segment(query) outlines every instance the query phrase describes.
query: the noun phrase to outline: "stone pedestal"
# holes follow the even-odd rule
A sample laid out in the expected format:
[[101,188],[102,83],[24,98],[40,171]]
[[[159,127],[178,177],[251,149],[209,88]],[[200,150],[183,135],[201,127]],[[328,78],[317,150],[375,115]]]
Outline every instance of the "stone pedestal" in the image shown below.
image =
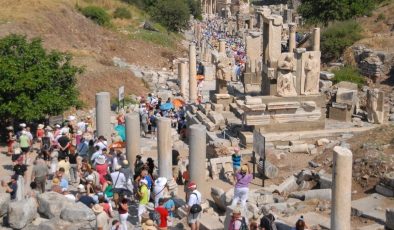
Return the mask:
[[171,120],[168,118],[158,118],[157,121],[157,125],[158,133],[157,137],[158,155],[158,159],[159,177],[164,177],[168,179],[169,179],[173,178],[172,171],[172,154],[171,125]]
[[334,149],[333,166],[333,185],[332,192],[331,215],[331,229],[336,230],[351,229],[351,201],[352,169],[352,153],[349,149],[338,146],[337,145]]
[[190,43],[189,48],[189,101],[192,103],[196,102],[197,98],[197,82],[196,77],[197,73],[196,68],[196,48],[194,43]]
[[205,174],[206,164],[206,130],[205,126],[196,124],[190,126],[190,132],[189,141],[190,145],[189,160],[189,166],[190,180],[196,182],[197,186],[201,187],[205,186],[206,178]]
[[182,96],[184,97],[186,96],[186,92],[187,76],[186,62],[182,61],[178,63],[178,78],[180,85],[180,91]]
[[111,138],[111,118],[110,97],[110,93],[108,92],[98,92],[100,93],[96,93],[96,125],[97,135],[99,136],[103,136],[108,140],[112,139]]
[[125,118],[126,126],[126,155],[127,159],[129,162],[129,166],[133,173],[134,175],[134,168],[133,163],[135,162],[136,158],[137,155],[140,154],[140,121],[139,114],[137,113],[133,113],[131,114],[127,114]]

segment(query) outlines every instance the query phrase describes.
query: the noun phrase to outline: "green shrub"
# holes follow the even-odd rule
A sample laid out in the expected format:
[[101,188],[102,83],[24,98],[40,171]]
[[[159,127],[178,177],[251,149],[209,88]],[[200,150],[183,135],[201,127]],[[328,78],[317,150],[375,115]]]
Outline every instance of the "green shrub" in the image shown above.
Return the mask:
[[183,29],[187,29],[190,12],[189,11],[189,7],[184,0],[159,0],[154,6],[152,10],[152,15],[155,20],[165,26],[168,30],[176,32],[180,31]]
[[372,11],[376,7],[377,1],[375,0],[303,0],[297,11],[310,23],[323,23],[327,25],[330,21],[334,21],[337,20],[341,21],[350,19],[359,16],[370,15]]
[[85,7],[80,9],[80,10],[83,15],[88,18],[92,20],[96,23],[103,26],[107,26],[110,25],[110,17],[106,11],[103,8],[95,6],[89,6]]
[[333,72],[335,75],[334,79],[333,80],[334,84],[338,83],[342,81],[346,81],[351,82],[356,84],[360,87],[365,84],[365,80],[363,76],[362,76],[357,68],[352,66],[346,66],[344,67],[343,67],[338,70],[333,71]]
[[328,61],[339,58],[345,50],[345,49],[353,44],[362,38],[361,34],[362,30],[361,26],[354,20],[348,20],[350,21],[336,22],[327,27],[322,33],[321,46],[322,52],[322,56],[323,60]]
[[118,7],[114,12],[114,18],[126,19],[130,19],[132,16],[130,12],[127,8],[123,7]]

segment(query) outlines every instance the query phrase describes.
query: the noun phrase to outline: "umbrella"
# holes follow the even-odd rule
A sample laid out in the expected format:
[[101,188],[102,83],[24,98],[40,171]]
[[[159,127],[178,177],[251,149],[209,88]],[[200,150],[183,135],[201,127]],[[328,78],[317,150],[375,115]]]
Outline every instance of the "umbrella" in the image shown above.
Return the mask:
[[125,142],[117,142],[110,144],[109,148],[113,148],[117,149],[118,148],[125,148]]
[[185,103],[183,100],[179,99],[174,99],[172,102],[175,107],[178,108],[184,105]]
[[117,125],[115,128],[115,130],[122,139],[124,142],[126,139],[125,130],[125,126],[121,125]]
[[174,107],[172,103],[170,102],[166,102],[168,103],[165,103],[160,106],[160,110],[165,111],[172,109]]

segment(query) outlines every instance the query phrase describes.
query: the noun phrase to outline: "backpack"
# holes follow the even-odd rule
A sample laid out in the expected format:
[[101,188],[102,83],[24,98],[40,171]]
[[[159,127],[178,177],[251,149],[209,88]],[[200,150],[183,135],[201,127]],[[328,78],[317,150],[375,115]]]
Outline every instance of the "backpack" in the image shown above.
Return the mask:
[[149,213],[149,216],[151,220],[159,226],[161,223],[161,216],[157,211],[153,211]]
[[242,216],[242,220],[243,221],[237,220],[241,222],[241,226],[240,226],[239,230],[248,230],[249,229],[244,216],[243,218]]
[[[195,214],[199,213],[203,210],[202,209],[201,205],[196,203],[197,204],[193,204],[190,209],[190,213]],[[198,197],[196,193],[191,193],[194,194],[197,198],[198,201]]]
[[260,223],[260,227],[263,227],[267,229],[268,230],[277,230],[275,222],[275,219],[273,215],[271,214],[270,214],[263,216],[261,219]]

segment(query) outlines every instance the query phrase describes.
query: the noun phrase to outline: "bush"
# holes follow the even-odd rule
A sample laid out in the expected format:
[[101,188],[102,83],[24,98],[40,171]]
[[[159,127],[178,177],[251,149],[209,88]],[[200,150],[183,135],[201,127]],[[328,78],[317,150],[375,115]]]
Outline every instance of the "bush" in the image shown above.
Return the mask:
[[201,9],[201,5],[200,1],[196,0],[187,0],[187,2],[190,12],[196,20],[197,19],[202,20]]
[[385,15],[382,13],[380,13],[377,18],[376,21],[382,21],[386,19]]
[[88,6],[81,9],[80,10],[83,15],[88,18],[92,20],[96,23],[103,26],[107,26],[110,25],[110,17],[106,11],[103,8],[95,6]]
[[365,80],[363,76],[362,76],[357,68],[352,66],[346,66],[344,67],[343,67],[338,70],[333,71],[333,72],[335,75],[334,79],[333,80],[334,84],[338,83],[342,81],[346,81],[351,82],[356,84],[360,87],[365,84]]
[[321,46],[322,52],[322,56],[323,60],[328,61],[339,58],[345,50],[346,48],[350,46],[355,42],[362,38],[361,34],[362,30],[361,26],[354,20],[349,20],[351,21],[336,22],[327,27],[322,33]]
[[188,27],[189,14],[190,14],[188,6],[184,0],[159,0],[154,6],[152,10],[152,14],[154,19],[158,22],[165,26],[168,30],[177,32]]
[[130,12],[127,8],[123,7],[118,7],[114,12],[114,18],[126,19],[130,19],[132,16]]

